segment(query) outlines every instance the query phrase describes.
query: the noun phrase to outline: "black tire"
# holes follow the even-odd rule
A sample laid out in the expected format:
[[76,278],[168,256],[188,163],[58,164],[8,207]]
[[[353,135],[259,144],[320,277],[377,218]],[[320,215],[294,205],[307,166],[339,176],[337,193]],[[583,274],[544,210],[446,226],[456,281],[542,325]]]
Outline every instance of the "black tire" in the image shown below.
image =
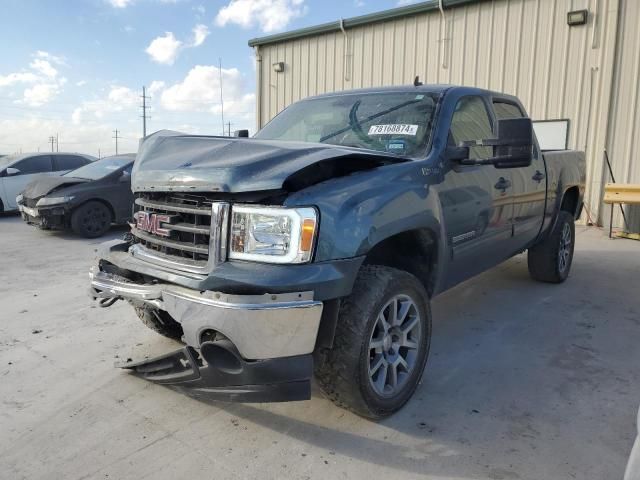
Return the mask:
[[144,325],[157,333],[169,338],[180,340],[183,334],[183,330],[180,324],[173,319],[167,312],[148,307],[140,307],[134,306],[134,309],[137,315]]
[[[365,265],[359,273],[351,295],[342,301],[335,336],[333,348],[326,353],[322,364],[316,367],[315,375],[320,387],[334,403],[367,418],[378,419],[392,414],[400,409],[411,398],[419,383],[425,367],[429,351],[431,335],[431,316],[428,295],[419,280],[409,273],[385,266]],[[383,307],[393,298],[407,298],[411,300],[416,312],[413,319],[407,314],[400,319],[399,330],[404,325],[402,318],[408,318],[411,322],[420,324],[419,333],[410,340],[417,345],[412,361],[412,368],[403,372],[389,363],[384,368],[384,380],[381,375],[382,367],[373,370],[370,364],[380,357],[386,362],[387,347],[381,347],[380,353],[371,346],[373,342],[389,344],[386,337],[393,337],[385,328],[384,333],[379,332],[379,314],[385,315]],[[382,395],[376,386],[382,379],[382,390],[386,389],[387,378],[396,376],[397,391]],[[398,357],[404,347],[394,345],[388,349]],[[384,336],[384,343],[378,340],[380,335]],[[389,367],[396,371],[395,375],[389,372]],[[404,336],[414,335],[414,330]],[[400,384],[400,375],[404,375]]]
[[75,209],[72,214],[71,221],[72,230],[77,234],[87,238],[96,238],[101,236],[109,230],[113,219],[110,209],[104,203],[97,201],[88,201]]
[[572,263],[575,243],[575,224],[573,215],[566,211],[560,211],[556,222],[551,232],[545,239],[528,250],[528,269],[531,277],[536,280],[551,283],[560,283],[565,281],[569,275]]

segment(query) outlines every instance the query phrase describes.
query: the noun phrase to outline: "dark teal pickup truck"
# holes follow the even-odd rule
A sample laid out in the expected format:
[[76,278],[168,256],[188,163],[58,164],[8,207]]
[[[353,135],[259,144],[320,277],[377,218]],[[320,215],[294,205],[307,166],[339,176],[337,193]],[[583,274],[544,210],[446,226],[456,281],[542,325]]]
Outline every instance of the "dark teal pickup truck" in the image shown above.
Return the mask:
[[359,90],[323,95],[291,104],[252,138],[209,137],[159,132],[144,139],[132,173],[135,220],[127,240],[104,243],[91,274],[91,295],[105,307],[122,298],[131,304],[143,323],[164,335],[182,340],[186,347],[158,358],[122,365],[147,379],[220,399],[250,402],[309,399],[311,376],[333,401],[371,419],[391,414],[403,406],[414,393],[426,365],[432,333],[430,299],[449,288],[528,249],[529,273],[536,280],[559,283],[568,278],[574,250],[574,221],[580,216],[585,183],[584,154],[575,151],[541,152],[526,113],[518,99],[508,95],[467,87],[416,84],[411,86]]

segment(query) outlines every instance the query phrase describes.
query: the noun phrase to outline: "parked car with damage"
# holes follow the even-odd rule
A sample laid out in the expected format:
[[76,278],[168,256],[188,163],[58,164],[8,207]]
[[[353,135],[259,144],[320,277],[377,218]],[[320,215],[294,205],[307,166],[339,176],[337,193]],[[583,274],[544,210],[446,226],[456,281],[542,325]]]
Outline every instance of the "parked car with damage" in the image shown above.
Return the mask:
[[0,213],[18,210],[16,199],[17,195],[32,181],[38,176],[42,175],[59,176],[93,161],[97,159],[89,155],[74,153],[50,152],[52,153],[31,153],[8,155],[0,157]]
[[124,154],[104,158],[81,167],[61,176],[41,176],[28,185],[16,199],[22,217],[25,222],[43,229],[71,229],[77,234],[87,238],[99,237],[108,231],[113,223],[122,224],[132,219],[133,195],[131,189],[131,172],[136,154]]
[[340,92],[302,100],[285,109],[252,138],[224,138],[158,132],[142,143],[131,178],[135,199],[135,222],[128,240],[104,243],[91,274],[91,295],[105,307],[122,298],[130,303],[144,323],[165,336],[182,339],[187,346],[164,356],[123,365],[150,381],[186,388],[210,397],[238,401],[308,400],[312,373],[325,393],[336,403],[369,418],[380,418],[399,410],[415,392],[426,365],[432,333],[430,299],[455,285],[528,249],[528,270],[535,280],[557,283],[567,280],[572,262],[575,236],[574,221],[581,213],[585,181],[584,153],[572,151],[541,153],[522,104],[513,96],[469,87],[416,85]]

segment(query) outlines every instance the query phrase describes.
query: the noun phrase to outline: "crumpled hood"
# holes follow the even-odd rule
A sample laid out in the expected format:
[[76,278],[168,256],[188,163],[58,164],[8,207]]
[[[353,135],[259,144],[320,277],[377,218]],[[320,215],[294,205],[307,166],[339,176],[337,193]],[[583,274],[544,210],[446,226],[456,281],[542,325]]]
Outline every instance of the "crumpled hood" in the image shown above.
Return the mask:
[[390,154],[322,144],[227,137],[196,136],[167,131],[160,131],[144,139],[137,155],[132,174],[132,191],[174,190],[180,191],[244,192],[283,189],[286,181],[294,174],[313,165],[330,160],[342,161],[358,165],[348,173],[406,160]]
[[41,175],[28,184],[23,191],[23,195],[25,198],[36,199],[64,186],[67,187],[87,182],[88,180],[64,176],[59,176]]

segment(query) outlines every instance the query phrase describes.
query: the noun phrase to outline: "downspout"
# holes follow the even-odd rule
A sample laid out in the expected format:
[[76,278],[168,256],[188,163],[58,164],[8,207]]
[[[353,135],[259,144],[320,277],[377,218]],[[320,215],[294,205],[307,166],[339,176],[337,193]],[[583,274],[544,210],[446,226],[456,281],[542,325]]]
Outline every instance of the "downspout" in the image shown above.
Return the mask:
[[344,81],[351,81],[351,55],[350,40],[348,35],[344,27],[344,20],[341,18],[339,23],[340,29],[343,34],[344,40],[344,46],[345,50],[344,57]]
[[256,106],[255,110],[256,114],[256,132],[261,128],[262,116],[262,59],[259,51],[259,47],[257,44],[254,48],[254,54],[256,65],[256,80],[257,84],[256,95]]
[[443,24],[443,32],[440,40],[441,44],[442,60],[442,69],[448,69],[448,25],[443,6],[443,0],[439,0],[438,6],[441,16],[441,20]]

